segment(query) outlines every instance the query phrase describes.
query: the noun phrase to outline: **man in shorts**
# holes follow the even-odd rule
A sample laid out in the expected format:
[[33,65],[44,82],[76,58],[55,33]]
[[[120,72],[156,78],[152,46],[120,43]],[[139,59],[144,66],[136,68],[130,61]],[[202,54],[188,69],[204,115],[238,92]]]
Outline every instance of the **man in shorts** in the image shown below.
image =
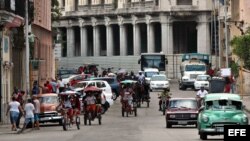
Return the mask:
[[35,108],[33,104],[32,105],[32,100],[30,99],[28,99],[28,103],[25,104],[24,109],[24,113],[25,119],[23,127],[18,133],[20,133],[24,131],[29,123],[31,122],[32,126],[33,129],[34,125],[34,116]]
[[34,95],[32,96],[33,100],[33,103],[35,108],[34,117],[35,127],[39,130],[40,129],[39,126],[39,120],[40,108],[40,104],[39,100],[38,100],[36,95]]

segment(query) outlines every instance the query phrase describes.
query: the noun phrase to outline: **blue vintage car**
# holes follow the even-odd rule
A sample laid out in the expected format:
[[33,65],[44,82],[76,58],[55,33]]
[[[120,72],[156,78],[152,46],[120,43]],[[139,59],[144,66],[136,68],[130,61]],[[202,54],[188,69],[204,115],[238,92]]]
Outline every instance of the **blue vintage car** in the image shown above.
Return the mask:
[[198,127],[200,138],[200,139],[205,140],[207,139],[207,135],[223,135],[224,133],[224,125],[248,125],[248,118],[246,114],[244,113],[243,108],[242,102],[240,96],[237,94],[219,93],[215,93],[213,94],[209,94],[204,97],[204,104],[205,105],[200,108],[200,112],[198,118]]

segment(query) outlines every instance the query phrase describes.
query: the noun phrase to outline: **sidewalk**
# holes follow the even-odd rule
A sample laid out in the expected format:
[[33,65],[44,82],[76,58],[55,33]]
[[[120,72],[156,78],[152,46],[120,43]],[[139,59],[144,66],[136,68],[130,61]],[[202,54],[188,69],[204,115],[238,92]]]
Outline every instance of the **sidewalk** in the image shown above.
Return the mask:
[[250,115],[250,96],[244,96],[242,100],[243,100],[243,105],[245,105],[245,109]]

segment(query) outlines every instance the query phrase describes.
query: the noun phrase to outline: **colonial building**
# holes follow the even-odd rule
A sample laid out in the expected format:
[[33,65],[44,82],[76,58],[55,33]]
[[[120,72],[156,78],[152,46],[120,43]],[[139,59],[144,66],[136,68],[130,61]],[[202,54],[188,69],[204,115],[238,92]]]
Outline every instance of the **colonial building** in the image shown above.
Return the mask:
[[0,0],[0,48],[1,46],[0,55],[0,123],[5,121],[2,119],[8,119],[4,117],[8,102],[10,101],[12,92],[12,85],[13,87],[12,79],[13,69],[14,65],[12,57],[13,55],[13,51],[16,46],[14,43],[14,39],[16,35],[18,26],[21,26],[24,20],[23,18],[24,16],[24,0]]
[[119,0],[115,1],[111,0],[60,0],[63,15],[60,20],[54,23],[53,26],[58,28],[61,32],[62,48],[62,58],[60,58],[60,67],[76,67],[84,63],[98,63],[102,67],[107,67],[124,68],[131,70],[138,71],[139,67],[137,61],[141,53],[147,53],[162,52],[166,54],[169,60],[168,77],[175,77],[179,70],[178,64],[180,60],[179,54],[188,53],[202,53],[211,54],[210,31],[210,19],[212,7],[212,0]]

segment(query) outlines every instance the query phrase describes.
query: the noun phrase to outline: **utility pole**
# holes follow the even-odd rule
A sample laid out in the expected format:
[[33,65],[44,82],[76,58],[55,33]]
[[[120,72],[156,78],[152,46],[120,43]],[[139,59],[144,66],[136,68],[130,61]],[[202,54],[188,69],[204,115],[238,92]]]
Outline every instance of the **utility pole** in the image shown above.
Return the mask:
[[216,7],[215,0],[213,0],[213,8],[214,6],[213,11],[213,17],[214,21],[213,19],[214,24],[213,22],[214,26],[214,41],[215,45],[214,43],[215,47],[215,56],[216,62],[215,60],[216,64],[215,62],[216,66],[217,69],[218,65],[218,60],[217,45],[217,26],[216,21],[217,23],[216,18]]
[[30,51],[29,44],[29,39],[28,34],[29,26],[28,21],[29,23],[28,14],[28,1],[30,0],[26,0],[25,3],[25,35],[26,51],[26,63],[25,63],[26,65],[25,70],[26,86],[26,93],[28,97],[29,95],[30,88],[30,84],[29,69],[29,51],[30,53],[29,49]]
[[227,17],[227,0],[224,0],[224,12],[225,16],[224,17],[225,31],[225,41],[226,55],[226,66],[224,67],[228,68],[229,63],[228,56],[229,55],[228,52],[228,32]]

